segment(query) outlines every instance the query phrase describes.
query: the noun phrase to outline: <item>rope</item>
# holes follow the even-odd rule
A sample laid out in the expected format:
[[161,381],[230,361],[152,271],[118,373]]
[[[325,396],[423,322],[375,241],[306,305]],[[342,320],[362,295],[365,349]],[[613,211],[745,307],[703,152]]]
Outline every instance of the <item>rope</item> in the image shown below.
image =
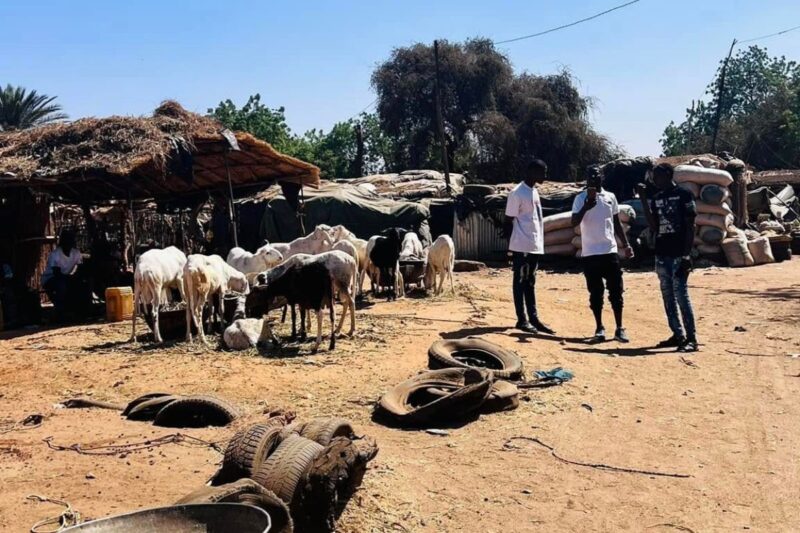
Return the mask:
[[195,437],[179,433],[175,433],[148,440],[123,444],[99,445],[85,445],[78,443],[67,445],[54,444],[52,441],[53,437],[48,437],[43,440],[50,449],[58,451],[73,451],[79,454],[86,455],[101,455],[108,456],[148,449],[169,444],[185,444],[191,446],[197,446],[208,447],[220,453],[224,453],[219,443],[206,441]]
[[[43,503],[52,503],[64,507],[64,509],[59,515],[43,519],[35,523],[30,530],[31,533],[57,533],[69,527],[78,525],[81,521],[81,516],[79,512],[73,509],[72,505],[68,502],[52,498],[48,498],[34,494],[27,496],[26,499]],[[41,529],[45,526],[56,526],[55,528],[47,529]]]
[[681,478],[688,478],[692,476],[686,474],[672,473],[668,473],[612,466],[600,463],[589,463],[567,459],[558,455],[555,448],[543,442],[536,437],[516,436],[508,439],[504,445],[504,448],[511,448],[511,441],[516,440],[524,440],[532,442],[549,450],[551,455],[558,460],[567,464],[578,466],[588,467],[608,471],[630,473],[654,476]]

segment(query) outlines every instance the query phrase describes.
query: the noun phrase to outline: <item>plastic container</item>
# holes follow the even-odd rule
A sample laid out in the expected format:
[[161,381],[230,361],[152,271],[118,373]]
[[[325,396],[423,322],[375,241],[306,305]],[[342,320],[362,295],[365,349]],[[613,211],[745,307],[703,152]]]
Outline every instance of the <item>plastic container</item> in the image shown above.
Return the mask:
[[106,319],[110,322],[118,322],[132,318],[134,305],[133,304],[133,290],[129,287],[110,287],[105,290],[106,312]]

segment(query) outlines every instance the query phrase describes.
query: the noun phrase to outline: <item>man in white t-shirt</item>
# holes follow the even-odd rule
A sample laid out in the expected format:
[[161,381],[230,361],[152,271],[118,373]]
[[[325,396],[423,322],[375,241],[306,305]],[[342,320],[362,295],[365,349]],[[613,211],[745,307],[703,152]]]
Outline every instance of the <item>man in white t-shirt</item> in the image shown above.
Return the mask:
[[75,272],[77,267],[82,261],[82,253],[77,249],[75,236],[71,231],[63,230],[60,235],[58,245],[49,255],[46,267],[42,275],[42,285],[54,306],[57,320],[63,321],[67,304],[67,298],[71,277]]
[[547,174],[547,166],[542,160],[536,160],[527,165],[524,179],[511,190],[508,196],[505,213],[507,224],[512,226],[509,241],[509,250],[512,256],[513,274],[513,295],[517,319],[516,328],[534,334],[539,332],[554,334],[553,330],[539,320],[536,306],[535,291],[535,280],[540,256],[544,253],[544,238],[542,208],[536,184],[544,181]]
[[580,226],[581,240],[581,261],[583,265],[587,288],[590,294],[590,304],[596,323],[595,341],[600,342],[607,340],[602,320],[603,298],[607,287],[616,323],[615,340],[625,343],[629,342],[623,323],[622,317],[624,288],[617,239],[621,242],[625,258],[631,258],[634,254],[619,220],[619,208],[615,195],[602,189],[602,178],[598,169],[591,169],[587,181],[587,189],[576,196],[572,210],[572,226]]

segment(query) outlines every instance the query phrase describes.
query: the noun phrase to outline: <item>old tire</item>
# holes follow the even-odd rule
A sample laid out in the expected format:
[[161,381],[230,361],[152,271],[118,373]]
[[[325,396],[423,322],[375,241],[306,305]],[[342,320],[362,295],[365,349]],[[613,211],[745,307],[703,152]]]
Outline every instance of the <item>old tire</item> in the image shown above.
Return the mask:
[[216,487],[203,486],[180,499],[176,504],[196,504],[230,502],[247,504],[262,508],[270,515],[272,526],[270,530],[282,533],[293,533],[293,523],[287,505],[273,493],[251,479],[242,479],[235,482]]
[[307,422],[294,421],[287,425],[282,428],[279,437],[280,441],[285,440],[292,435],[301,435],[302,432]]
[[317,443],[323,446],[328,446],[333,438],[338,437],[344,437],[351,438],[355,435],[353,429],[350,423],[344,419],[332,417],[318,417],[306,423],[300,432],[300,435]]
[[519,390],[516,385],[506,381],[498,380],[493,383],[489,396],[483,405],[481,411],[487,413],[504,411],[516,409],[519,405]]
[[290,506],[298,491],[303,477],[310,467],[313,461],[324,448],[320,444],[299,435],[291,435],[283,441],[268,459],[264,461],[257,472],[253,475],[253,480],[274,493]]
[[471,415],[481,407],[490,394],[493,378],[491,372],[470,368],[448,368],[423,372],[393,387],[381,398],[377,406],[378,414],[382,414],[402,426],[421,426],[434,423],[459,421]]
[[212,397],[202,396],[188,396],[171,402],[160,410],[153,421],[154,425],[164,427],[189,428],[198,428],[210,426],[225,426],[239,416],[239,412],[231,405],[224,401]]
[[523,375],[523,362],[517,354],[493,343],[477,338],[466,338],[464,339],[440,340],[433,343],[428,352],[429,358],[429,368],[433,369],[450,368],[474,368],[482,370],[490,370],[496,378],[502,379],[519,380]]
[[123,410],[122,412],[122,416],[128,416],[129,412],[142,403],[149,400],[163,397],[171,395],[168,393],[154,392],[156,393],[148,393],[141,396],[129,402]]
[[158,414],[163,408],[172,403],[181,399],[181,396],[171,395],[164,395],[145,400],[130,408],[126,416],[128,420],[141,421],[151,421],[155,419]]
[[222,467],[212,481],[212,485],[219,485],[233,482],[243,478],[251,478],[263,462],[275,449],[279,443],[279,435],[283,427],[264,423],[251,425],[236,433],[229,442],[225,450]]

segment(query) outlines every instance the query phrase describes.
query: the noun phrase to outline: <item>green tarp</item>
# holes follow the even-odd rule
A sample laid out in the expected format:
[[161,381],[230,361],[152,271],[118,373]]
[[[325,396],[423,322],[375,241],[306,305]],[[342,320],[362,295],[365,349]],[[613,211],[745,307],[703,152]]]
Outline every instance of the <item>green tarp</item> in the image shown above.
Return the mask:
[[[366,239],[389,227],[402,227],[408,229],[419,230],[422,225],[426,226],[430,213],[426,207],[416,203],[397,201],[378,197],[349,184],[324,184],[318,190],[304,189],[305,203],[303,222],[307,233],[311,231],[319,224],[335,225],[342,224],[360,238]],[[261,221],[260,236],[272,242],[288,242],[303,235],[298,215],[282,195],[278,195],[267,201]]]

